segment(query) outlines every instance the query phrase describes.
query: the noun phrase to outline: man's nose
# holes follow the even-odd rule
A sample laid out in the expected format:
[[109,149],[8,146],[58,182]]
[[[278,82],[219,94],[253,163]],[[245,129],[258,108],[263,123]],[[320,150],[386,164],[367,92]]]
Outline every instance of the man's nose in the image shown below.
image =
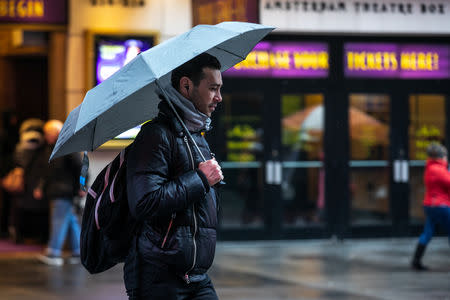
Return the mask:
[[220,90],[219,93],[218,91],[215,97],[216,101],[218,102],[222,102],[222,98]]

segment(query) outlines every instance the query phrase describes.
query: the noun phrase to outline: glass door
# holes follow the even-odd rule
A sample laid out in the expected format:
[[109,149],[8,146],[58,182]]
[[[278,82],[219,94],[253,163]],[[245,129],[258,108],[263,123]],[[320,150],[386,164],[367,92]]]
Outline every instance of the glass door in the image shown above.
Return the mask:
[[429,144],[433,142],[438,142],[444,145],[446,134],[446,114],[445,95],[435,94],[411,94],[409,97],[409,153],[410,180],[409,201],[409,215],[410,223],[416,225],[423,224],[425,218],[422,204],[425,191],[423,180],[425,162],[427,157],[426,153],[426,149]]
[[351,226],[370,225],[380,225],[391,224],[390,207],[390,170],[389,155],[390,141],[389,137],[390,115],[390,96],[383,94],[354,93],[349,95],[348,125],[349,129],[349,154],[350,176],[349,180],[350,220]]
[[268,80],[264,82],[248,80],[244,81],[227,79],[223,92],[223,102],[213,119],[213,129],[209,140],[214,150],[224,173],[226,185],[220,189],[219,234],[221,239],[255,239],[313,237],[320,237],[325,235],[325,219],[324,214],[325,202],[325,172],[323,167],[324,117],[324,93],[304,93],[295,91],[296,87],[284,85],[282,81]]
[[286,228],[298,228],[323,224],[325,203],[324,190],[325,178],[323,161],[324,113],[324,95],[319,93],[312,94],[281,94],[281,150],[282,170],[281,199],[283,203],[282,226]]
[[214,117],[213,132],[215,136],[214,147],[218,159],[222,168],[226,185],[220,189],[220,229],[264,228],[264,204],[265,197],[264,192],[263,163],[265,134],[263,121],[264,93],[255,91],[251,92],[241,92],[237,91],[229,92],[224,91],[222,107]]

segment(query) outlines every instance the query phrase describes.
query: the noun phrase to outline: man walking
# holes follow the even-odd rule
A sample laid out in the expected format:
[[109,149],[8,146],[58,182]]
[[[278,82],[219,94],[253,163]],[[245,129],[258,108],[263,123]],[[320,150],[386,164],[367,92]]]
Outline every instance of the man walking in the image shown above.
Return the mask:
[[205,52],[174,70],[171,79],[172,85],[165,90],[207,161],[203,162],[164,98],[161,102],[158,117],[143,126],[130,149],[127,157],[127,179],[128,199],[131,213],[142,225],[137,235],[135,245],[128,256],[124,268],[124,279],[129,299],[218,299],[212,283],[206,272],[212,264],[215,252],[217,215],[217,206],[214,186],[223,179],[221,168],[214,158],[204,137],[204,133],[210,129],[210,116],[222,99],[220,92],[222,84],[219,60]]
[[[45,197],[52,202],[50,240],[45,254],[38,257],[40,261],[47,264],[61,266],[64,262],[62,256],[62,250],[66,237],[70,236],[71,257],[67,260],[71,263],[79,262],[80,252],[80,226],[77,217],[73,211],[73,203],[74,197],[78,195],[82,196],[83,192],[79,188],[78,180],[81,168],[81,161],[79,153],[75,153],[52,160],[43,171],[40,186],[34,190],[34,198],[39,199]],[[45,160],[47,161],[63,126],[62,122],[58,120],[50,120],[44,124],[44,134],[47,145]]]
[[449,194],[450,184],[450,173],[448,167],[447,149],[443,146],[437,143],[431,143],[427,148],[427,152],[428,158],[426,162],[424,177],[425,189],[425,195],[423,203],[426,219],[423,231],[419,238],[411,265],[413,269],[420,271],[428,270],[428,268],[422,264],[422,259],[426,248],[433,236],[436,226],[442,226],[447,232],[450,241],[450,198]]

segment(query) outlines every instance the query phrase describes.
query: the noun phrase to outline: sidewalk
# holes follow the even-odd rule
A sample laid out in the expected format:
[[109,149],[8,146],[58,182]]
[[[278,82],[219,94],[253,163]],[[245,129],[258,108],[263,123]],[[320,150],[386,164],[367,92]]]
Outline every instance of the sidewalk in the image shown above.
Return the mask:
[[0,259],[5,258],[15,258],[22,257],[26,258],[34,255],[38,253],[42,253],[45,247],[46,246],[29,243],[17,244],[7,239],[0,239]]
[[430,299],[450,299],[450,247],[446,238],[435,238],[428,247],[423,263],[432,269],[428,272],[417,272],[410,269],[409,264],[417,239],[387,239],[334,241],[330,240],[312,241],[304,241],[224,243],[218,248],[214,268],[231,271],[242,275],[246,274],[250,278],[260,278],[273,283],[273,287],[264,285],[252,287],[250,280],[244,280],[246,286],[240,289],[233,286],[216,285],[223,299],[393,299],[417,300]]
[[[446,238],[435,238],[431,243],[425,255],[424,263],[433,269],[429,272],[415,272],[409,268],[410,259],[417,239],[401,239],[347,240],[343,242],[331,240],[310,240],[255,242],[222,242],[218,243],[215,263],[210,273],[221,300],[264,300],[289,299],[324,300],[357,299],[368,300],[381,299],[404,300],[429,299],[450,300],[450,248]],[[34,257],[36,252],[25,259],[0,258],[0,300],[38,299],[55,300],[89,299],[104,300],[126,299],[122,279],[122,264],[99,275],[90,275],[79,265],[65,265],[61,267],[50,267],[39,263]]]

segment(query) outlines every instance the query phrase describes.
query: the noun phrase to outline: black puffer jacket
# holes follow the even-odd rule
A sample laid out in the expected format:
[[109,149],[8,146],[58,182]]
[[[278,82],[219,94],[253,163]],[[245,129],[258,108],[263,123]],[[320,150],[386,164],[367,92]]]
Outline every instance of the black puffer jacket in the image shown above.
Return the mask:
[[[78,195],[79,187],[79,177],[81,170],[81,157],[79,153],[74,153],[51,160],[46,166],[41,183],[43,189],[48,200],[53,200],[58,198],[62,198],[68,200],[73,201],[74,196]],[[54,146],[52,145],[47,145],[46,150],[46,162],[51,154]]]
[[[147,261],[153,261],[157,264],[165,264],[186,281],[194,281],[207,271],[212,264],[215,252],[216,239],[217,209],[216,198],[214,189],[209,187],[207,180],[203,173],[196,169],[201,161],[198,154],[185,136],[179,124],[165,102],[160,103],[160,112],[157,118],[143,126],[127,156],[127,179],[128,197],[131,213],[140,221],[144,221],[138,244],[140,255]],[[212,158],[208,144],[200,132],[191,133],[206,159]]]

